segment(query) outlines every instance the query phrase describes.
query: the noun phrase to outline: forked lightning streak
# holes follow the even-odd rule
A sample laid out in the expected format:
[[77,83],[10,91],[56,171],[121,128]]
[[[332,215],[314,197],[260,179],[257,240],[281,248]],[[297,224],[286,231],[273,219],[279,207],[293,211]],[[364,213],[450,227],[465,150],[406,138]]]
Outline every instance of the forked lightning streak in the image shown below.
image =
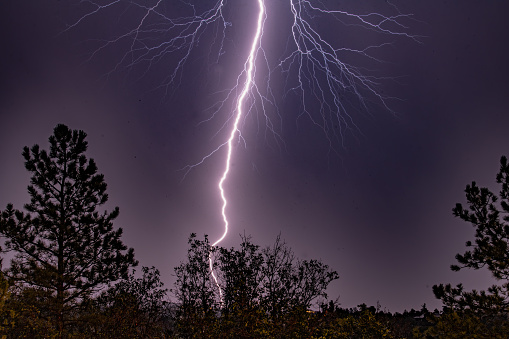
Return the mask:
[[[223,141],[194,165],[185,166],[183,179],[193,169],[226,148],[225,166],[218,187],[222,203],[221,211],[224,227],[221,237],[213,243],[211,248],[221,243],[228,234],[227,197],[224,186],[230,171],[233,143],[242,139],[241,131],[243,120],[250,111],[261,112],[266,129],[277,143],[282,140],[278,133],[283,124],[283,118],[278,108],[281,101],[293,93],[299,98],[300,108],[295,116],[297,121],[305,117],[312,128],[320,128],[329,142],[329,150],[335,150],[335,145],[342,144],[346,133],[357,129],[351,112],[360,108],[367,110],[371,102],[391,111],[387,102],[389,98],[378,87],[385,78],[375,76],[363,62],[381,63],[375,52],[392,44],[398,36],[419,41],[419,36],[409,34],[406,23],[412,15],[402,13],[388,1],[372,0],[373,4],[393,13],[389,15],[370,11],[360,14],[331,8],[346,5],[342,1],[300,0],[269,1],[265,0],[229,0],[240,6],[257,6],[257,18],[253,35],[245,39],[250,42],[250,49],[236,83],[226,94],[204,122],[224,116],[223,111],[231,112],[220,127],[228,132],[228,139]],[[192,51],[199,45],[209,44],[207,58],[213,63],[219,63],[228,46],[227,32],[233,26],[226,18],[225,10],[228,0],[80,0],[86,12],[72,23],[67,30],[83,24],[93,16],[104,13],[119,20],[136,18],[130,29],[126,29],[132,22],[124,22],[117,27],[121,32],[112,38],[95,40],[99,44],[89,58],[96,58],[106,49],[116,45],[123,54],[107,75],[124,68],[133,73],[140,72],[144,76],[152,66],[162,63],[168,68],[167,74],[158,87],[171,94],[182,84],[185,65],[193,59]],[[279,50],[280,55],[274,56],[275,46],[265,46],[267,41],[262,41],[266,17],[279,28],[270,32],[271,38],[282,32],[288,33],[285,51]],[[343,38],[352,34],[330,34],[336,31],[335,24],[346,30],[357,30],[363,34],[375,34],[373,42],[362,45],[363,39],[355,40],[356,48],[344,44]],[[285,6],[292,21],[286,22],[267,10],[268,5],[272,11]],[[212,251],[209,255],[209,268],[223,302],[222,291],[214,269]],[[273,81],[286,84],[282,92],[274,93],[271,85]],[[172,63],[165,63],[167,55],[172,57]],[[181,13],[174,18],[173,13]],[[231,109],[226,108],[231,102]]]

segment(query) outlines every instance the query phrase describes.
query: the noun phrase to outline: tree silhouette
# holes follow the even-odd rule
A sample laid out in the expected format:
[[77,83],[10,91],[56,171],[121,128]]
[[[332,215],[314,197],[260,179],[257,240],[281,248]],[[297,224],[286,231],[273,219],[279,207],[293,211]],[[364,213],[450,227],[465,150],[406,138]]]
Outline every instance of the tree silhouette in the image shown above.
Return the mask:
[[[249,237],[243,236],[239,249],[210,246],[207,236],[199,241],[194,233],[190,235],[187,260],[175,268],[176,280],[174,292],[179,310],[176,322],[176,332],[183,337],[261,338],[284,337],[296,337],[298,332],[303,337],[308,337],[315,325],[309,325],[319,320],[310,310],[320,298],[327,299],[326,290],[329,284],[340,276],[319,260],[297,260],[288,246],[278,237],[274,245],[263,249],[252,243]],[[209,265],[209,254],[213,257],[213,266],[217,271],[218,282],[223,292],[221,298],[217,293],[218,289],[211,276]]]
[[502,284],[490,286],[486,291],[465,291],[463,285],[459,284],[455,287],[441,284],[433,286],[435,297],[443,301],[446,313],[437,323],[436,327],[444,331],[459,328],[457,323],[460,318],[468,319],[469,323],[462,324],[463,328],[469,328],[477,324],[483,324],[480,327],[476,325],[481,335],[491,335],[500,331],[507,334],[508,328],[507,322],[499,322],[506,317],[509,307],[509,167],[506,156],[502,156],[500,162],[500,169],[496,177],[496,182],[501,186],[498,196],[485,187],[478,187],[475,181],[465,187],[467,209],[459,202],[453,209],[453,215],[471,224],[476,229],[475,242],[470,241],[466,242],[467,251],[463,254],[456,254],[457,265],[450,266],[453,271],[458,271],[464,268],[471,268],[475,269],[486,268],[490,271],[495,279],[499,280]]
[[141,272],[143,276],[136,278],[134,269],[127,279],[122,279],[114,286],[103,293],[94,303],[90,318],[85,324],[90,328],[91,323],[95,323],[95,333],[102,338],[164,338],[170,330],[168,321],[171,317],[169,303],[166,299],[167,290],[160,279],[160,272],[154,267],[142,267]]
[[97,209],[107,202],[106,185],[103,174],[97,174],[97,167],[93,159],[88,159],[84,154],[87,149],[86,135],[83,131],[71,130],[65,125],[60,124],[55,127],[53,135],[49,137],[50,148],[49,153],[35,145],[31,149],[24,147],[23,154],[26,169],[31,173],[31,184],[27,187],[31,200],[24,207],[26,212],[15,210],[10,203],[2,213],[0,233],[5,239],[5,249],[14,251],[15,255],[6,274],[13,281],[37,292],[39,297],[43,299],[46,310],[40,314],[46,316],[56,325],[60,338],[64,335],[66,323],[70,322],[83,301],[91,297],[110,283],[122,278],[127,278],[130,267],[137,265],[133,249],[129,249],[121,242],[122,228],[114,230],[112,221],[120,214],[117,206],[112,212],[101,212]]
[[496,181],[501,187],[498,197],[487,188],[480,188],[475,181],[466,186],[465,190],[468,208],[464,208],[462,204],[458,203],[453,210],[454,215],[471,224],[476,229],[475,242],[467,241],[466,245],[469,249],[463,254],[455,255],[459,265],[452,265],[451,270],[456,271],[465,268],[479,269],[485,267],[489,270],[496,279],[502,281],[502,285],[494,285],[489,288],[487,293],[483,291],[464,292],[462,284],[455,287],[440,285],[432,287],[437,298],[443,300],[446,306],[462,309],[466,308],[474,310],[492,310],[496,311],[507,310],[508,306],[509,268],[509,167],[506,156],[502,156],[500,162],[500,169],[496,177]]

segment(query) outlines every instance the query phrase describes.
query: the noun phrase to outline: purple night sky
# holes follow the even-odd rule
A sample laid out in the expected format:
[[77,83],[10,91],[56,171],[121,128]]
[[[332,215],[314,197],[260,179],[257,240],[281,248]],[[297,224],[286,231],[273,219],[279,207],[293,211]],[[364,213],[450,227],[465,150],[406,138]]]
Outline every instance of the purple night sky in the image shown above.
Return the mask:
[[[252,236],[253,243],[269,246],[280,233],[300,259],[320,258],[338,272],[341,278],[330,286],[329,298],[338,298],[343,307],[379,303],[390,311],[418,308],[425,302],[430,309],[442,307],[432,294],[432,284],[463,282],[467,289],[484,289],[493,282],[486,271],[449,271],[456,253],[463,252],[465,240],[473,239],[473,228],[453,217],[451,210],[456,202],[464,202],[464,186],[474,180],[480,185],[495,188],[495,177],[501,155],[509,155],[509,26],[507,1],[438,1],[398,0],[394,2],[403,13],[413,13],[416,20],[410,22],[410,33],[424,36],[420,44],[410,39],[394,38],[394,45],[377,54],[386,62],[370,64],[384,76],[395,76],[397,81],[387,81],[380,90],[402,99],[388,102],[398,115],[376,106],[369,112],[352,112],[359,131],[345,135],[345,146],[329,156],[328,142],[321,131],[304,118],[295,123],[299,110],[295,97],[290,97],[279,107],[283,120],[282,134],[286,147],[278,148],[266,138],[255,113],[244,124],[246,143],[235,148],[231,175],[226,183],[231,219],[231,234],[221,246],[235,246],[243,233]],[[231,18],[226,53],[217,65],[208,62],[204,43],[184,70],[184,79],[173,96],[165,96],[164,89],[157,88],[166,75],[164,62],[155,65],[141,78],[141,69],[112,71],[122,54],[113,47],[88,60],[98,42],[91,39],[110,39],[127,27],[130,17],[115,17],[102,13],[65,32],[66,27],[86,11],[85,5],[77,1],[8,0],[0,2],[1,51],[0,56],[0,209],[11,201],[18,209],[29,200],[26,190],[30,178],[23,165],[22,148],[36,143],[47,149],[47,140],[58,122],[88,133],[88,156],[94,158],[108,185],[108,210],[119,205],[121,213],[114,225],[124,229],[124,243],[133,248],[141,266],[157,266],[168,288],[173,284],[173,268],[185,258],[189,233],[208,234],[213,241],[221,234],[220,203],[216,184],[223,167],[224,151],[189,173],[183,181],[182,167],[197,162],[222,140],[214,134],[223,122],[219,119],[197,125],[208,116],[206,109],[219,99],[217,91],[225,89],[235,79],[245,58],[247,44],[242,43],[243,34],[249,33],[254,4],[247,0],[231,1]],[[368,0],[352,3],[344,8],[360,12],[386,9],[386,1]],[[336,34],[347,43],[358,40],[354,29],[338,25]],[[271,0],[281,12],[278,23],[286,30],[291,17],[284,11],[286,2]],[[285,43],[276,38],[266,40],[278,48]],[[275,23],[267,21],[267,30],[276,27]]]

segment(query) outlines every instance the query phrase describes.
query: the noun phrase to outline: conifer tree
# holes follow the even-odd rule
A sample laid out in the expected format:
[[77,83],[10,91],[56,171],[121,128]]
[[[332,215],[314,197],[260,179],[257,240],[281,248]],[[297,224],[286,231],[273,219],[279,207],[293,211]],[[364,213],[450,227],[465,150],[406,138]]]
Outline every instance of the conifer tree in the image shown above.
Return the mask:
[[467,241],[465,246],[469,249],[463,254],[456,254],[457,265],[452,265],[451,268],[454,272],[464,268],[470,268],[474,269],[487,268],[500,283],[492,286],[485,291],[465,291],[461,283],[454,288],[449,284],[445,285],[441,284],[433,286],[434,295],[443,301],[445,308],[449,310],[474,312],[483,316],[487,314],[495,315],[506,314],[509,310],[509,165],[505,156],[500,159],[500,169],[496,177],[496,182],[501,186],[498,195],[494,193],[485,187],[480,187],[474,182],[466,186],[465,190],[467,203],[466,209],[461,203],[456,204],[452,214],[472,225],[475,229],[475,242]]
[[31,173],[31,180],[27,190],[32,200],[24,206],[26,211],[15,210],[11,203],[2,213],[0,234],[5,240],[5,248],[15,254],[6,275],[17,284],[38,292],[45,308],[41,314],[54,323],[60,337],[65,336],[66,326],[75,319],[76,312],[85,301],[110,283],[122,278],[128,278],[129,268],[137,265],[133,249],[128,249],[121,240],[122,228],[113,229],[113,221],[119,214],[118,206],[111,212],[97,210],[109,200],[103,175],[97,173],[97,166],[93,159],[89,159],[84,155],[87,149],[86,132],[75,130],[70,130],[67,126],[60,124],[55,127],[53,135],[49,139],[50,146],[49,153],[35,145],[31,149],[24,147],[23,154],[26,169]]

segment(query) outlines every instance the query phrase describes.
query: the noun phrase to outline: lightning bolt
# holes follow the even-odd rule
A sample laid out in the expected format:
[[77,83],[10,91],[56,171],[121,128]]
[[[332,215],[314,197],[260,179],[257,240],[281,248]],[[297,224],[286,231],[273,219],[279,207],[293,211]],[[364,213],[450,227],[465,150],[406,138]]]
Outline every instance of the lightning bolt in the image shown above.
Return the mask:
[[[222,205],[221,212],[224,223],[224,231],[221,237],[210,246],[216,246],[225,238],[228,232],[228,226],[229,224],[226,212],[227,202],[225,191],[223,185],[229,173],[232,154],[233,141],[237,133],[240,133],[238,126],[244,111],[243,108],[247,96],[253,84],[253,74],[255,65],[256,52],[260,46],[260,42],[262,34],[265,17],[265,8],[263,0],[257,0],[259,9],[255,33],[252,42],[250,51],[247,60],[245,64],[243,73],[247,75],[241,92],[237,100],[237,105],[235,119],[227,143],[227,153],[224,171],[219,181],[218,186],[223,204]],[[213,269],[213,259],[209,254],[209,261],[211,273],[220,293],[221,303],[222,301],[222,292],[216,276]]]
[[[371,71],[354,62],[361,59],[377,63],[383,62],[374,52],[392,44],[388,41],[366,45],[362,48],[338,47],[337,35],[328,34],[318,23],[333,24],[393,38],[401,37],[419,41],[420,36],[409,34],[406,23],[412,15],[402,13],[389,2],[385,2],[395,14],[389,15],[373,12],[358,14],[328,8],[322,0],[287,0],[292,19],[286,52],[273,63],[262,48],[263,29],[267,16],[264,0],[256,0],[258,9],[256,22],[248,56],[234,86],[228,90],[215,109],[210,110],[211,116],[202,123],[212,120],[231,102],[231,114],[220,128],[229,130],[227,139],[196,163],[183,168],[183,180],[190,171],[226,147],[225,167],[217,185],[222,201],[221,213],[224,225],[223,234],[210,246],[215,247],[227,237],[229,226],[227,211],[228,201],[224,186],[229,174],[234,142],[244,141],[240,124],[249,112],[256,110],[262,113],[266,128],[278,143],[282,140],[277,131],[283,124],[276,97],[286,98],[291,92],[300,97],[301,112],[297,116],[297,122],[305,116],[315,126],[321,129],[329,142],[329,150],[334,150],[336,141],[344,147],[345,132],[358,129],[350,112],[362,108],[369,112],[369,104],[376,103],[392,113],[387,101],[394,98],[384,96],[378,89],[381,82],[388,79],[375,76]],[[99,40],[99,45],[90,56],[90,60],[96,57],[105,49],[114,45],[127,46],[122,56],[106,76],[123,68],[131,70],[144,64],[142,75],[168,55],[176,56],[178,61],[171,66],[166,77],[158,88],[163,88],[168,95],[181,85],[185,65],[189,60],[192,52],[200,43],[202,39],[210,39],[209,56],[216,64],[225,52],[225,41],[228,29],[232,24],[225,19],[226,0],[204,1],[182,0],[178,2],[122,0],[83,0],[80,2],[90,6],[86,13],[74,21],[66,31],[74,28],[100,12],[120,10],[124,13],[139,11],[141,15],[134,27],[111,39]],[[270,85],[272,76],[277,70],[287,79],[283,95],[274,95]],[[187,15],[173,18],[166,15],[176,3],[188,10]],[[215,273],[211,251],[209,255],[209,267],[223,303],[222,291]],[[265,64],[266,82],[255,78],[257,69]],[[273,114],[269,114],[269,107],[274,107]],[[253,101],[248,104],[249,96]]]

